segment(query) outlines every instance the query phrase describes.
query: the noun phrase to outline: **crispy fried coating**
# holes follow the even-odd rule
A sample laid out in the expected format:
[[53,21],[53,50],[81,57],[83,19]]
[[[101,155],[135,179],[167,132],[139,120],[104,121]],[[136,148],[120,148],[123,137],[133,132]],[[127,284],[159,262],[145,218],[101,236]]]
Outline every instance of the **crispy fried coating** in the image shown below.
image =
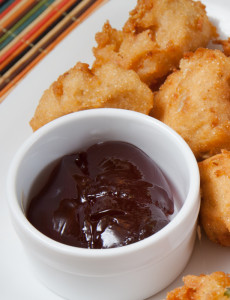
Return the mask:
[[137,72],[141,79],[153,89],[167,75],[173,70],[178,67],[179,62],[185,52],[190,51],[194,51],[199,47],[205,47],[211,39],[217,36],[216,29],[211,23],[206,15],[205,6],[198,1],[186,0],[139,0],[134,10],[130,12],[130,16],[122,30],[117,30],[111,27],[109,22],[105,23],[102,32],[97,33],[95,37],[98,46],[93,49],[96,59],[94,63],[94,67],[98,67],[108,61],[112,61],[127,69],[132,69]]
[[221,45],[223,49],[223,51],[226,56],[230,56],[230,38],[226,39],[228,40],[215,40],[214,43],[215,44]]
[[230,297],[230,292],[228,288],[230,285],[230,278],[229,274],[225,274],[224,272],[215,272],[208,275],[203,275],[198,276],[192,275],[183,276],[184,286],[175,289],[168,293],[166,300],[228,300]]
[[200,220],[201,224],[210,240],[223,246],[230,246],[230,151],[223,150],[221,154],[218,154],[207,159],[199,163],[200,174],[201,180],[201,197]]
[[200,49],[181,60],[180,69],[169,76],[158,92],[154,95],[154,108],[151,115],[165,123],[179,133],[186,141],[192,150],[198,161],[202,160],[218,153],[223,149],[230,150],[230,58],[226,57],[221,51],[208,49]]
[[148,114],[153,105],[153,94],[146,84],[143,83],[135,72],[131,70],[125,70],[114,64],[110,63],[104,65],[96,69],[92,72],[87,64],[78,62],[74,67],[64,74],[59,77],[57,81],[52,84],[44,93],[35,112],[34,116],[30,123],[31,126],[34,131],[45,124],[61,116],[77,111],[86,109],[107,107],[114,108],[119,108],[137,111],[146,114]]

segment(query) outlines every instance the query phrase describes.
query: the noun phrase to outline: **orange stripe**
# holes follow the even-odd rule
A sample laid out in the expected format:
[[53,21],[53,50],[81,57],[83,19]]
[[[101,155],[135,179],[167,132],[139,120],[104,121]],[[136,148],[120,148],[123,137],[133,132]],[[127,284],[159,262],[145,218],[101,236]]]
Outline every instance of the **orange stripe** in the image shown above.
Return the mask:
[[[62,20],[50,31],[35,45],[10,69],[0,78],[0,84],[4,82],[5,80],[10,79],[11,74],[12,74],[29,58],[33,56],[33,54],[37,52],[37,51],[42,52],[48,53],[47,50],[48,46],[51,45],[52,42],[48,45],[44,47],[45,44],[53,37],[63,28],[66,28],[63,30],[67,30],[69,21],[70,22],[74,23],[74,17],[78,12],[81,13],[81,12],[84,8],[87,9],[89,5],[91,5],[92,0],[84,0],[78,4],[70,13],[66,15],[66,17]],[[57,39],[57,37],[54,38]]]
[[23,36],[6,52],[0,57],[0,68],[2,69],[21,52],[46,29],[51,24],[73,4],[76,0],[63,0],[60,4],[56,5],[51,12],[47,14],[44,18],[37,23],[32,29]]
[[65,30],[65,32],[59,36],[51,46],[52,46],[51,50],[52,49],[66,36],[76,27],[85,19],[97,8],[101,5],[107,2],[109,0],[98,0],[88,8],[76,21]]
[[54,2],[49,5],[45,11],[44,11],[30,24],[21,32],[11,41],[10,40],[9,44],[4,47],[1,51],[1,55],[3,55],[17,42],[22,38],[25,33],[30,31],[34,26],[36,24],[46,15],[46,13],[50,12],[57,4],[63,1],[64,0],[55,0]]
[[8,16],[8,15],[5,16],[1,23],[1,29],[3,29],[7,28],[9,24],[11,24],[14,20],[15,19],[21,15],[28,7],[34,3],[38,2],[34,0],[26,0],[21,6],[17,6],[15,11],[13,11],[13,13]]
[[26,0],[20,0],[22,1],[18,3],[18,5],[13,8],[8,14],[1,18],[0,22],[1,28],[3,23],[4,22],[10,17],[15,14],[16,14],[16,12],[28,1]]
[[[1,77],[0,78],[0,85],[7,81],[10,81],[14,79],[10,77],[18,70],[18,75],[21,71],[22,72],[21,68],[28,60],[37,58],[40,54],[38,54],[38,52],[42,53],[43,51],[46,55],[48,47],[59,37],[76,19],[75,17],[78,13],[83,15],[83,11],[87,10],[89,7],[93,2],[93,0],[84,0],[78,4],[73,10],[50,31],[33,47],[11,68]],[[51,37],[55,37],[53,41],[49,41],[53,38]],[[33,55],[37,53],[36,57]],[[32,61],[28,63],[28,66]],[[15,77],[17,76],[16,74]]]
[[2,18],[8,13],[21,1],[23,0],[15,0],[10,6],[1,13],[0,14],[0,20]]
[[64,33],[60,35],[58,39],[56,39],[48,48],[47,46],[47,51],[44,51],[35,59],[19,74],[4,88],[0,92],[0,103],[5,99],[6,95],[8,95],[11,90],[15,85],[21,79],[45,56],[66,36],[67,36],[70,31],[71,31],[82,22],[91,14],[92,14],[95,9],[101,5],[108,1],[109,0],[98,0],[93,4],[78,18],[74,24],[67,29]]

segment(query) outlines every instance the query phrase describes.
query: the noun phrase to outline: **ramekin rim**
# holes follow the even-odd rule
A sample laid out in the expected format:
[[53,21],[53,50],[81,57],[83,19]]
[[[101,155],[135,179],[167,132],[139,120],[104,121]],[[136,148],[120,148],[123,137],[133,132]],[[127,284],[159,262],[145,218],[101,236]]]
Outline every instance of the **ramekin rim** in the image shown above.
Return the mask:
[[[187,218],[199,197],[199,190],[200,182],[199,171],[196,160],[190,148],[180,135],[167,125],[156,119],[138,112],[131,111],[113,108],[101,108],[95,109],[81,111],[64,116],[47,124],[32,134],[20,147],[14,157],[10,166],[7,178],[7,194],[9,207],[14,218],[16,217],[17,221],[26,233],[31,235],[32,238],[40,242],[44,247],[48,247],[55,251],[63,254],[76,255],[83,257],[98,257],[117,256],[130,253],[134,251],[138,251],[143,247],[151,246],[161,240],[167,235],[174,231],[177,226],[185,219]],[[188,163],[190,173],[189,176],[194,180],[190,180],[189,190],[183,206],[173,220],[161,230],[153,235],[145,239],[129,245],[115,248],[105,249],[88,249],[65,245],[55,241],[47,237],[36,229],[26,218],[22,211],[13,191],[13,183],[12,178],[15,177],[17,168],[15,167],[20,164],[20,159],[33,143],[41,137],[45,133],[53,129],[57,125],[61,126],[62,123],[70,121],[78,114],[78,116],[84,117],[85,114],[92,114],[90,113],[97,114],[105,113],[108,114],[119,114],[118,117],[130,115],[129,117],[137,116],[149,122],[154,122],[158,127],[169,132],[180,144],[184,149],[183,153]],[[15,205],[17,202],[17,206],[13,207],[13,198]],[[197,210],[195,214],[199,214]]]

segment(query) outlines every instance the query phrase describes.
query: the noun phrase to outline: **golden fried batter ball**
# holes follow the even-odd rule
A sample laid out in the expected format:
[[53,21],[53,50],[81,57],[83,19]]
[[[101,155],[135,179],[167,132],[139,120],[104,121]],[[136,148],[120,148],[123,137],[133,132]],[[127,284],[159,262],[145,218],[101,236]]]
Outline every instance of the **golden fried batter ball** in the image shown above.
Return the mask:
[[226,39],[228,40],[217,40],[213,41],[214,44],[221,45],[224,53],[226,56],[230,56],[230,38]]
[[36,110],[33,118],[30,123],[31,126],[34,131],[45,124],[61,116],[81,110],[95,108],[119,108],[137,111],[146,114],[148,114],[153,105],[153,94],[146,84],[143,83],[135,72],[131,70],[125,70],[114,64],[110,63],[104,65],[96,69],[92,72],[87,64],[78,62],[75,67],[59,77],[57,81],[52,84],[49,89],[45,91]]
[[180,69],[169,76],[158,92],[154,96],[154,108],[151,115],[167,124],[181,135],[189,145],[197,159],[200,160],[207,158],[215,154],[220,153],[221,149],[230,149],[230,58],[226,57],[221,51],[208,49],[199,49],[193,54],[191,54],[181,60]]
[[230,278],[229,274],[225,274],[224,272],[215,272],[208,275],[203,275],[198,276],[192,275],[183,276],[184,286],[175,289],[168,293],[166,300],[228,300],[230,297]]
[[139,0],[134,10],[130,12],[130,16],[122,30],[113,29],[108,22],[104,26],[101,32],[97,33],[95,38],[98,45],[93,50],[96,59],[94,63],[95,67],[103,64],[109,60],[114,62],[126,69],[131,69],[135,70],[143,81],[153,88],[170,72],[178,67],[179,62],[185,52],[195,50],[199,47],[206,47],[210,40],[217,36],[216,29],[211,23],[206,15],[205,6],[198,1],[186,0]]
[[201,180],[201,197],[200,220],[201,224],[210,240],[216,243],[218,243],[224,246],[230,246],[230,151],[223,150],[221,154],[218,154],[203,161],[199,163],[200,174]]

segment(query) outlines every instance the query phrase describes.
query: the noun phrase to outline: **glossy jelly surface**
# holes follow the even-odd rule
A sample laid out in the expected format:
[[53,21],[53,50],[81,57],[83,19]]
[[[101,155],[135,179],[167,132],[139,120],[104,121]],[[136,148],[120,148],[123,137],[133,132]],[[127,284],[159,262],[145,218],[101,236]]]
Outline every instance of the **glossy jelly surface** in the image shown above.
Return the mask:
[[27,218],[37,229],[47,236],[57,241],[68,245],[85,248],[100,249],[124,246],[144,239],[155,233],[169,223],[169,215],[173,214],[174,210],[173,196],[169,185],[164,175],[154,161],[141,150],[128,143],[117,141],[110,141],[93,145],[86,150],[62,157],[57,163],[45,184],[30,201],[27,211]]

